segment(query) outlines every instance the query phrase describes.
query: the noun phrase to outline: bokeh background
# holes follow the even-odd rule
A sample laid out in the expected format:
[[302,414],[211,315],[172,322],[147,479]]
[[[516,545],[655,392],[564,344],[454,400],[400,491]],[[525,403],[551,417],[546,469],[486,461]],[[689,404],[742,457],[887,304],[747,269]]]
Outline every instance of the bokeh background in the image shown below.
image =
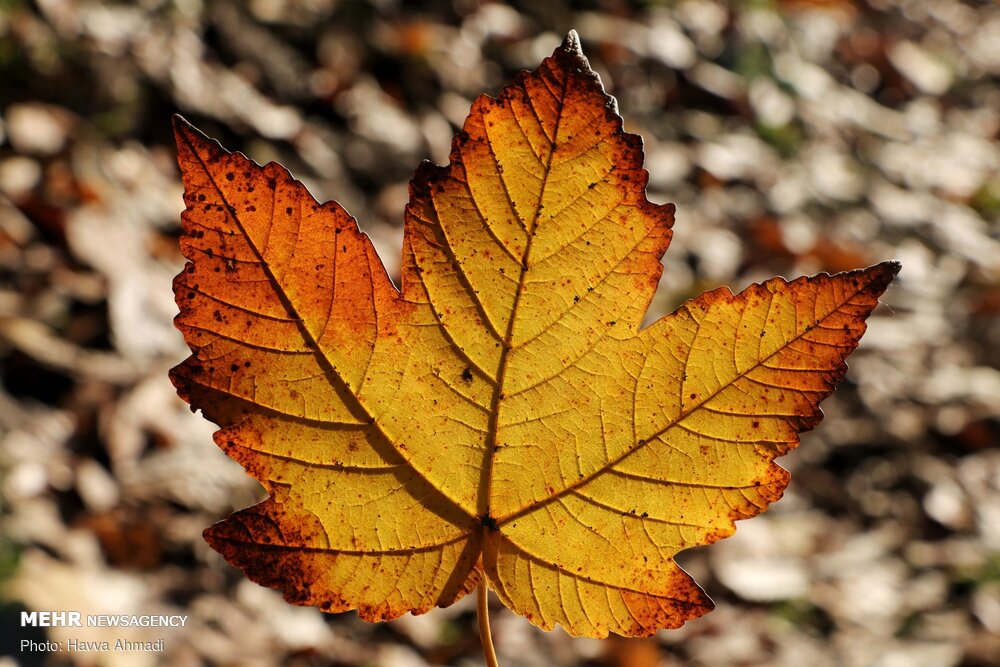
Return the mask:
[[[627,129],[644,137],[651,200],[677,202],[677,222],[653,314],[664,313],[704,289],[901,259],[904,269],[878,309],[841,389],[825,403],[826,421],[783,461],[795,474],[784,499],[722,543],[680,557],[719,605],[713,614],[648,640],[574,640],[494,608],[494,633],[503,665],[984,667],[1000,661],[1000,5],[950,0],[587,2],[520,2],[360,0],[1,0],[0,5],[0,651],[0,665],[320,665],[405,667],[482,664],[471,601],[379,626],[289,605],[229,567],[200,539],[202,528],[261,497],[259,488],[211,443],[212,426],[179,402],[165,374],[187,351],[173,324],[172,277],[183,263],[177,245],[182,198],[169,123],[174,112],[262,163],[275,158],[287,166],[320,198],[342,201],[373,239],[392,274],[397,271],[408,179],[421,159],[445,163],[451,137],[477,94],[496,91],[516,70],[535,67],[573,27],[623,113]],[[22,609],[189,615],[180,631],[21,629]],[[28,654],[17,651],[20,639],[68,638],[166,640],[164,654]]]

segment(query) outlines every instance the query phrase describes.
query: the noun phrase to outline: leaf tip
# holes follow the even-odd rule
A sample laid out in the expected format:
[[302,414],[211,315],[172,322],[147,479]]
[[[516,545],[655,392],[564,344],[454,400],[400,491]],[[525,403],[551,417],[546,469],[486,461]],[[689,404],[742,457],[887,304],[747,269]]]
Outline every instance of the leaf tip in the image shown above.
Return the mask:
[[862,271],[870,271],[876,275],[870,286],[880,293],[884,292],[892,281],[900,271],[902,267],[901,262],[897,260],[891,260],[882,262],[868,269],[863,269]]
[[230,546],[228,542],[232,540],[232,533],[233,527],[228,519],[216,523],[204,529],[202,533],[202,538],[211,548],[219,553],[229,560]]
[[179,139],[184,136],[199,132],[196,128],[180,114],[173,114],[172,119],[172,125],[175,136]]
[[570,54],[582,56],[583,54],[579,36],[575,29],[570,29],[567,34],[561,46],[562,49],[570,53]]
[[220,154],[228,154],[218,141],[209,137],[179,114],[173,114],[172,119],[172,125],[178,150],[178,159],[183,169],[186,153],[199,153],[207,150],[207,157],[211,160]]
[[214,549],[217,542],[217,524],[213,524],[202,531],[202,539]]

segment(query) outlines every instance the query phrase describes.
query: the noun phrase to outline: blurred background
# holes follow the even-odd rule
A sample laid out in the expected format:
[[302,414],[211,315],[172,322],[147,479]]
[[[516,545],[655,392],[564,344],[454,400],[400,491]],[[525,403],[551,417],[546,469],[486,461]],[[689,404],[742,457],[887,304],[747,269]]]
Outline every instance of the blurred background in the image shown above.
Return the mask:
[[[173,324],[172,277],[183,263],[177,245],[182,198],[169,119],[174,112],[259,162],[282,161],[320,200],[337,198],[358,218],[392,273],[397,273],[407,181],[422,158],[445,163],[451,137],[479,93],[496,91],[516,70],[535,67],[575,27],[594,68],[618,100],[628,130],[644,136],[651,200],[677,202],[676,226],[652,317],[709,288],[901,260],[904,270],[883,299],[843,384],[824,405],[827,420],[783,463],[794,472],[786,498],[723,542],[679,558],[719,604],[715,613],[647,640],[573,640],[560,631],[544,633],[499,607],[493,610],[494,635],[503,665],[984,667],[1000,661],[1000,5],[952,0],[832,0],[515,2],[360,0],[0,0],[0,656],[0,665],[475,665],[483,663],[471,601],[380,626],[291,606],[226,565],[200,538],[202,528],[259,499],[261,490],[211,443],[212,426],[178,400],[165,372],[188,352]],[[187,614],[182,630],[19,628],[22,609],[108,614]],[[160,654],[20,654],[19,640],[71,638],[166,640]]]

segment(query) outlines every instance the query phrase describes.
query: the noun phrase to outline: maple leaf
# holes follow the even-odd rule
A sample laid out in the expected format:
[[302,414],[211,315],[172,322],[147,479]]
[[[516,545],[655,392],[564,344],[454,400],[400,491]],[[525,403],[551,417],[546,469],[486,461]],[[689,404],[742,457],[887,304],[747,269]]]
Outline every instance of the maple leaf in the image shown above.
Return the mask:
[[819,402],[833,391],[879,297],[900,267],[890,262],[859,271],[753,285],[735,296],[725,287],[702,295],[644,329],[640,325],[657,285],[675,209],[647,201],[640,137],[623,132],[617,109],[571,35],[535,72],[523,73],[495,98],[478,97],[444,167],[423,163],[413,178],[406,212],[401,291],[392,285],[369,239],[337,202],[319,203],[279,164],[258,165],[223,148],[178,118],[175,125],[185,190],[182,247],[188,262],[175,281],[179,326],[194,354],[171,372],[180,395],[221,427],[215,441],[265,487],[271,498],[206,530],[207,541],[255,582],[282,590],[287,600],[336,612],[355,608],[366,621],[384,620],[448,605],[482,583],[495,590],[505,605],[544,629],[559,624],[575,636],[648,635],[710,611],[712,601],[672,559],[678,551],[732,535],[735,520],[757,515],[781,495],[790,478],[773,460],[798,445],[798,434],[820,422]]

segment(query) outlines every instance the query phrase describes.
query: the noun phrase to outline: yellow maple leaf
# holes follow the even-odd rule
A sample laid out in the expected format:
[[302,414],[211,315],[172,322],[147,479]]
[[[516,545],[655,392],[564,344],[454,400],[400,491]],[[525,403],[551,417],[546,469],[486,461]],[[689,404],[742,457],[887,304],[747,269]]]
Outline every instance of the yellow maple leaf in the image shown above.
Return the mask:
[[183,252],[189,262],[174,283],[180,314],[176,321],[194,354],[171,373],[180,395],[221,427],[215,441],[264,486],[271,498],[206,530],[207,541],[257,583],[280,589],[289,601],[335,611],[354,609],[373,622],[450,604],[477,586],[493,588],[505,605],[545,629],[560,624],[574,636],[647,635],[709,612],[713,603],[672,558],[678,551],[729,536],[736,520],[756,515],[781,495],[789,476],[773,459],[798,445],[798,434],[820,421],[819,403],[840,381],[869,314],[900,265],[888,262],[860,271],[754,285],[735,296],[726,287],[702,295],[644,329],[640,326],[661,273],[674,207],[647,202],[640,137],[624,133],[614,100],[605,94],[572,33],[550,58],[493,97],[478,98],[444,168],[425,163],[415,174],[406,211],[401,291],[392,285],[368,238],[338,203],[318,204],[280,164],[259,165],[216,144],[179,118],[175,127],[185,188]]

